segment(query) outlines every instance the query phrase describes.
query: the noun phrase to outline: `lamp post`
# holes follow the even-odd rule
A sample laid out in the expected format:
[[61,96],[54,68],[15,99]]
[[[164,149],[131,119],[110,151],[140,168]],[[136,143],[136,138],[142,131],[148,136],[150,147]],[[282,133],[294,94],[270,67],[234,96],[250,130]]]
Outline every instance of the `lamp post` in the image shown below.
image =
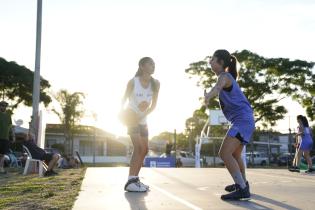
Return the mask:
[[40,91],[40,65],[41,45],[41,38],[42,18],[42,0],[37,0],[37,18],[36,39],[36,45],[35,66],[34,76],[33,87],[33,91],[32,102],[33,106],[32,119],[32,128],[30,128],[34,133],[35,134],[35,138],[38,139],[38,132],[39,118],[38,120],[39,115],[39,111]]
[[192,153],[192,140],[193,136],[194,124],[195,123],[191,122],[189,124],[189,132],[190,130],[189,135],[190,133],[189,138],[189,152]]
[[94,120],[94,134],[93,149],[93,161],[94,167],[96,163],[95,164],[95,160],[96,150],[95,152],[96,148],[96,129],[97,115],[94,111],[92,114],[92,116]]

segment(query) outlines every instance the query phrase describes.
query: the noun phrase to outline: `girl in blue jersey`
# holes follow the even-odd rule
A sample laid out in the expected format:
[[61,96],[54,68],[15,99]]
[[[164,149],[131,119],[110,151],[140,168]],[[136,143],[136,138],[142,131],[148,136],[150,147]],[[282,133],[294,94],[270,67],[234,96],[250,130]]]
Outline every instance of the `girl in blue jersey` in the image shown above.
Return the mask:
[[300,137],[300,143],[294,158],[293,165],[289,170],[293,172],[300,172],[299,168],[300,160],[302,155],[302,153],[305,158],[308,164],[308,170],[305,172],[308,173],[315,171],[312,167],[312,160],[310,156],[310,152],[312,149],[313,145],[312,132],[309,126],[309,125],[308,121],[306,117],[301,115],[297,115],[297,121],[299,125],[298,130],[297,136]]
[[235,183],[226,187],[225,190],[231,193],[221,196],[221,199],[226,200],[233,200],[246,199],[250,198],[249,184],[246,179],[244,163],[241,157],[241,154],[244,146],[249,142],[255,128],[255,123],[252,109],[250,104],[240,88],[236,80],[238,75],[236,68],[237,59],[226,50],[216,50],[210,61],[211,69],[218,77],[217,82],[210,92],[205,94],[205,103],[208,105],[210,99],[216,96],[219,96],[220,105],[224,115],[228,121],[232,124],[225,137],[220,148],[219,155],[224,162]]

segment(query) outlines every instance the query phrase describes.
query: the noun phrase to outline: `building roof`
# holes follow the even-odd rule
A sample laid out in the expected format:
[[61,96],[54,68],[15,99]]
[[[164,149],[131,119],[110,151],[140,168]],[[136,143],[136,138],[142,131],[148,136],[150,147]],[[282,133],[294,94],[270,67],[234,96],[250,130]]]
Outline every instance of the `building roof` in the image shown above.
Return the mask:
[[[75,127],[75,134],[90,135],[104,136],[108,137],[109,138],[115,138],[115,135],[101,129],[93,126],[79,125]],[[64,134],[64,125],[60,124],[47,124],[46,127],[46,133]]]

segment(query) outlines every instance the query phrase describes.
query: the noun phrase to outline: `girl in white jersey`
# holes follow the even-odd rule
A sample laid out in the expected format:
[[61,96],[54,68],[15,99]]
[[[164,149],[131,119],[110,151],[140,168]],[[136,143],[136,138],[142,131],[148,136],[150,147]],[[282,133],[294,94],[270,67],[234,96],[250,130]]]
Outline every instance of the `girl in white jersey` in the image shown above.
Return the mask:
[[145,57],[139,60],[139,67],[135,77],[128,82],[127,86],[122,102],[122,108],[123,108],[127,99],[128,99],[127,109],[134,114],[131,115],[135,118],[133,124],[128,126],[128,133],[133,143],[134,149],[130,162],[129,177],[124,189],[130,192],[145,192],[150,188],[141,182],[138,175],[143,163],[144,158],[148,152],[148,128],[146,118],[146,116],[154,110],[156,106],[157,102],[160,85],[159,81],[155,79],[151,76],[154,72],[155,68],[155,64],[152,58],[148,57]]

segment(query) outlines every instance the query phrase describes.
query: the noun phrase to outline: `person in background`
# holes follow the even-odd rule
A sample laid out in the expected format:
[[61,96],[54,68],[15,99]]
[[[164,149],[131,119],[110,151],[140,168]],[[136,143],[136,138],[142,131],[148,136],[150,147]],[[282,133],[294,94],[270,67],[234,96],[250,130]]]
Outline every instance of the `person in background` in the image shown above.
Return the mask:
[[8,173],[4,170],[4,155],[8,153],[9,153],[9,144],[10,144],[9,139],[10,133],[12,136],[12,140],[15,141],[15,133],[12,125],[12,121],[11,116],[7,111],[6,108],[7,110],[8,103],[4,101],[1,101],[0,104],[0,174],[4,174]]
[[27,147],[32,156],[32,158],[41,160],[46,162],[48,166],[47,170],[44,174],[44,176],[51,176],[59,174],[53,170],[61,155],[53,153],[48,153],[43,149],[37,146],[34,141],[34,135],[33,135],[29,132],[23,143],[24,146]]
[[308,165],[308,170],[307,168],[306,173],[310,173],[314,171],[312,167],[312,160],[310,156],[310,151],[312,150],[313,144],[313,138],[311,129],[310,129],[308,121],[306,117],[302,115],[298,115],[297,117],[297,121],[299,125],[298,130],[297,136],[300,138],[299,145],[299,146],[295,155],[294,162],[293,160],[292,168],[288,169],[292,172],[300,172],[300,171],[299,167],[302,154],[306,160]]

